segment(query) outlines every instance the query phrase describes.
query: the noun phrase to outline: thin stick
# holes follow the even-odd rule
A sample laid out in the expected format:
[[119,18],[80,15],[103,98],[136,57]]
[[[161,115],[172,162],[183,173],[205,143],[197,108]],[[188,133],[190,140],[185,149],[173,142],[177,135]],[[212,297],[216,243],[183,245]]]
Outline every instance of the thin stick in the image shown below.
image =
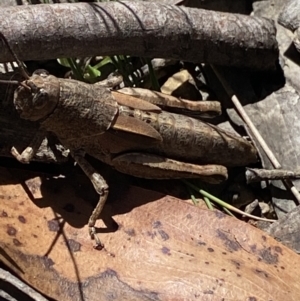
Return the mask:
[[299,179],[300,177],[300,172],[299,170],[295,171],[278,169],[270,170],[265,169],[247,168],[246,173],[246,179],[247,183],[258,182],[265,180],[272,180],[293,179]]
[[232,101],[243,120],[249,128],[268,157],[272,164],[276,169],[280,169],[281,165],[280,164],[271,150],[268,146],[263,138],[260,134],[255,126],[244,109],[237,97],[234,93],[231,88],[215,66],[211,65],[212,68],[222,85],[227,93],[231,98]]
[[[279,169],[282,167],[271,150],[252,122],[245,110],[231,88],[223,77],[219,72],[215,66],[211,65],[211,67],[215,73],[227,93],[230,97],[238,112],[247,126],[248,126],[254,136],[268,157],[274,168]],[[282,180],[284,185],[289,188],[300,205],[300,193],[293,184],[291,180],[287,179],[286,180]]]
[[11,284],[19,290],[21,291],[32,298],[33,300],[38,301],[49,301],[41,295],[41,294],[34,290],[23,282],[8,272],[0,268],[0,279]]

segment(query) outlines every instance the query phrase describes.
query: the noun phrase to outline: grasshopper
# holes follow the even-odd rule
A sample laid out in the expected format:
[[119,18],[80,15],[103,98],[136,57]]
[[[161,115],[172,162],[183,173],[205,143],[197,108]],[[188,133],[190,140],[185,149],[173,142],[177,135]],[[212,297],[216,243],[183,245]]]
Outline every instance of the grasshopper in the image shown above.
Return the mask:
[[[35,73],[29,77],[21,63],[11,49],[5,37],[1,34],[3,40],[22,70],[25,80],[21,82],[9,82],[18,85],[14,95],[14,104],[22,119],[40,122],[40,129],[36,137],[32,142],[21,154],[13,147],[11,152],[20,162],[29,163],[33,157],[46,133],[53,132],[65,148],[69,149],[72,156],[90,180],[99,195],[99,200],[88,221],[89,233],[90,237],[96,241],[96,248],[102,248],[102,244],[96,233],[95,225],[106,201],[109,192],[109,188],[105,180],[85,159],[86,153],[105,163],[110,165],[120,172],[138,177],[153,179],[198,178],[211,183],[216,183],[227,179],[227,166],[243,166],[257,161],[257,152],[253,145],[244,139],[208,123],[185,115],[167,112],[158,105],[133,96],[127,96],[119,92],[114,92],[98,83],[93,85],[70,79],[61,79],[43,72]],[[168,102],[163,104],[166,109],[176,105]],[[200,104],[189,110],[201,108]]]

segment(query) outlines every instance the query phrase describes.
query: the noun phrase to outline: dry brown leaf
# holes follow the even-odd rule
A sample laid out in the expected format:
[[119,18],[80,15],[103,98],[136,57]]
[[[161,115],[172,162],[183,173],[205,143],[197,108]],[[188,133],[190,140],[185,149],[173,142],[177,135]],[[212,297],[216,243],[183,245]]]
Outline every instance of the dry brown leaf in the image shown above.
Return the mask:
[[[76,181],[72,179],[37,177],[36,173],[0,168],[0,192],[2,207],[0,212],[1,246],[0,259],[24,280],[45,294],[57,300],[131,300],[161,300],[165,301],[186,300],[273,300],[300,300],[300,265],[298,255],[254,227],[216,211],[211,211],[200,209],[175,198],[139,188],[131,187],[114,198],[112,197],[104,212],[110,229],[99,235],[105,244],[106,250],[98,251],[94,249],[89,238],[86,224],[93,206],[80,197]],[[83,184],[82,189],[85,195],[90,193],[91,186]],[[113,225],[110,214],[119,227],[117,231],[112,232]],[[104,225],[100,219],[96,225],[105,230]]]

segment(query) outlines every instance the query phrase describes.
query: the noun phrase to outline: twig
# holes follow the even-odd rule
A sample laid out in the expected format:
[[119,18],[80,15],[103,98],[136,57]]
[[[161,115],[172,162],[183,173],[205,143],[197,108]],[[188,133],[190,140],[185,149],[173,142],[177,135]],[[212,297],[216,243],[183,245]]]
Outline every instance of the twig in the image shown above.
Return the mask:
[[272,180],[291,179],[299,179],[300,177],[300,171],[292,171],[279,169],[269,170],[265,169],[247,168],[245,175],[246,175],[246,179],[247,183],[257,182],[265,180]]
[[11,284],[19,290],[32,298],[33,300],[38,301],[49,301],[41,295],[41,294],[34,290],[23,282],[8,272],[0,268],[0,279]]
[[211,66],[216,75],[227,93],[230,97],[238,112],[257,140],[268,157],[274,167],[277,169],[281,168],[280,164],[271,150],[266,143],[244,109],[237,97],[234,93],[231,88],[215,66]]
[[18,301],[18,300],[14,298],[10,295],[4,291],[2,290],[0,290],[0,300],[3,301]]
[[[223,86],[226,92],[230,97],[238,112],[247,126],[248,126],[253,135],[257,140],[260,145],[268,157],[274,168],[279,169],[282,167],[271,150],[266,143],[251,120],[231,88],[223,77],[218,70],[216,66],[211,66],[216,75]],[[300,193],[289,179],[282,179],[283,183],[293,194],[299,205],[300,203]]]

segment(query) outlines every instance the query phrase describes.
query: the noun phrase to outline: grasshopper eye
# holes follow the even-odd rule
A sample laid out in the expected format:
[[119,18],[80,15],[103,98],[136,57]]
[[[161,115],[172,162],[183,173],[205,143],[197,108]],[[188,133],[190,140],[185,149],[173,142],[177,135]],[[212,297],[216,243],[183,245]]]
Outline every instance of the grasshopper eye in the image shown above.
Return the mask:
[[49,96],[47,92],[43,89],[39,89],[39,90],[34,96],[32,100],[32,102],[33,106],[37,109],[41,109],[47,104],[49,100]]

